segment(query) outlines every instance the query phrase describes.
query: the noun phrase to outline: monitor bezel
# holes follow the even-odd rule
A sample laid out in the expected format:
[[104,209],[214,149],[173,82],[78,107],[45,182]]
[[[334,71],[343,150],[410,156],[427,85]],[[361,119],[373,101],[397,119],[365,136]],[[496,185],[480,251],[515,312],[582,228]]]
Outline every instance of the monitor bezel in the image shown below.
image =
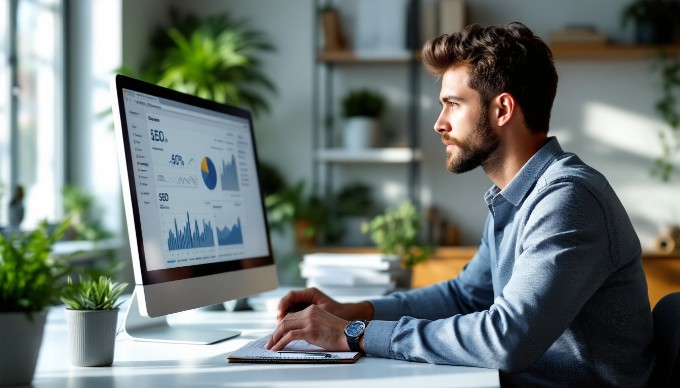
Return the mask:
[[[132,215],[132,220],[127,220],[128,228],[134,224],[134,231],[127,230],[129,234],[134,233],[135,239],[131,238],[131,248],[136,250],[133,254],[133,260],[137,260],[139,274],[135,273],[135,277],[140,276],[142,285],[151,285],[232,272],[275,265],[272,249],[269,226],[266,220],[267,215],[262,192],[259,201],[265,221],[266,240],[268,255],[230,261],[156,270],[147,270],[146,253],[144,248],[139,207],[135,182],[127,119],[125,112],[123,89],[128,89],[133,91],[147,94],[223,114],[233,115],[248,121],[251,134],[253,153],[257,162],[257,149],[251,113],[244,109],[229,105],[207,100],[118,74],[114,76],[116,106],[114,110],[115,119],[120,121],[116,129],[121,140],[117,146],[123,148],[118,150],[123,152],[126,175],[122,180],[124,195],[129,196],[129,201],[125,201],[126,214]],[[256,163],[256,175],[259,183],[260,171],[259,164]]]

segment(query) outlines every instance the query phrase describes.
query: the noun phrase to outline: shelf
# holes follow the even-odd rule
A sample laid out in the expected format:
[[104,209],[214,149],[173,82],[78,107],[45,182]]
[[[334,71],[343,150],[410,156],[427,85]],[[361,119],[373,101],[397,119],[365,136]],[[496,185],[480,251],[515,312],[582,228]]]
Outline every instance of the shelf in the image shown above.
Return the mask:
[[386,55],[373,55],[361,57],[354,52],[349,50],[343,50],[341,51],[322,51],[317,53],[317,61],[330,64],[334,63],[351,64],[400,64],[407,63],[413,59],[417,59],[420,54],[416,52],[410,53],[406,51],[402,54]]
[[[609,44],[573,44],[561,43],[550,45],[554,58],[558,60],[624,60],[647,59],[655,57],[662,47],[669,52],[680,55],[680,44],[665,46],[639,45]],[[351,51],[347,50],[341,51],[324,51],[317,53],[317,61],[328,63],[359,64],[372,64],[406,63],[413,58],[419,60],[420,56],[420,52],[413,52],[412,57],[407,54],[402,57],[360,57]]]
[[662,47],[670,53],[680,54],[680,45],[662,46],[641,45],[597,44],[554,44],[550,46],[555,59],[578,60],[598,59],[605,60],[624,60],[647,59],[655,57]]
[[362,150],[349,150],[337,148],[331,149],[321,149],[316,152],[316,156],[317,160],[325,162],[350,163],[407,163],[413,161],[417,161],[421,159],[421,154],[419,150],[414,150],[404,147],[402,148],[373,148]]

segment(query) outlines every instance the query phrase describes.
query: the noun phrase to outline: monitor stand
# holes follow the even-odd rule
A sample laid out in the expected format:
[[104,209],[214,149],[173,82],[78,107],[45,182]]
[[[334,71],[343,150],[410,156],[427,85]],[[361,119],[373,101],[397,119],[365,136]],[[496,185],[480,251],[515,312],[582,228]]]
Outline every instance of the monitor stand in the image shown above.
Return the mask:
[[168,323],[166,317],[146,317],[140,314],[137,293],[135,290],[132,295],[128,309],[123,324],[124,329],[131,338],[138,341],[162,342],[192,344],[211,344],[241,335],[239,331],[214,329],[171,326]]

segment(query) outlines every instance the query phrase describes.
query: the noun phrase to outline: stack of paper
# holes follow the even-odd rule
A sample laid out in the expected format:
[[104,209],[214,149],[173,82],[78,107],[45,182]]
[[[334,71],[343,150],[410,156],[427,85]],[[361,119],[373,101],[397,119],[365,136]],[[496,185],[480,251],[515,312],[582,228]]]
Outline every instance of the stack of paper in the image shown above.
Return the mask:
[[385,295],[395,289],[397,280],[400,276],[404,276],[404,271],[401,269],[399,259],[395,256],[379,254],[324,253],[323,253],[315,253],[305,255],[301,264],[301,276],[307,280],[307,287],[316,287],[331,297],[354,296],[368,297]]

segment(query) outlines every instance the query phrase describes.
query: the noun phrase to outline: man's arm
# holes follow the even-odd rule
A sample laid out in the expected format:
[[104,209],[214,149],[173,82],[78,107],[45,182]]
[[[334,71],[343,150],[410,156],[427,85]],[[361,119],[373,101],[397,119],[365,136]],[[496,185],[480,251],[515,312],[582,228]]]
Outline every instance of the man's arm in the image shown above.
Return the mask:
[[516,259],[510,280],[488,310],[453,316],[445,319],[433,320],[404,317],[395,322],[372,321],[365,334],[364,346],[367,353],[382,357],[434,363],[485,367],[513,371],[522,370],[541,356],[570,325],[587,301],[610,274],[612,270],[609,246],[607,218],[599,201],[583,186],[565,184],[552,188],[549,202],[538,199],[521,237],[521,252]]
[[[487,233],[484,232],[478,251],[457,277],[450,280],[426,287],[405,292],[394,293],[387,297],[370,301],[374,309],[374,319],[383,320],[397,320],[405,316],[434,320],[477,311],[487,310],[493,302],[493,289],[491,275],[489,245],[486,238]],[[489,227],[490,217],[488,217],[485,224],[485,230]]]
[[[403,293],[397,293],[383,299],[356,303],[339,303],[315,288],[310,288],[299,291],[292,291],[282,298],[278,307],[278,317],[279,326],[274,332],[266,347],[275,350],[282,348],[293,339],[304,339],[319,346],[336,348],[345,344],[342,330],[349,321],[359,319],[365,320],[388,319],[396,320],[405,315],[434,319],[488,308],[493,299],[493,294],[489,264],[489,248],[484,237],[475,256],[456,279],[421,289]],[[389,343],[390,335],[388,331],[380,330],[383,334],[382,341]],[[360,348],[364,348],[363,337],[360,341]]]

